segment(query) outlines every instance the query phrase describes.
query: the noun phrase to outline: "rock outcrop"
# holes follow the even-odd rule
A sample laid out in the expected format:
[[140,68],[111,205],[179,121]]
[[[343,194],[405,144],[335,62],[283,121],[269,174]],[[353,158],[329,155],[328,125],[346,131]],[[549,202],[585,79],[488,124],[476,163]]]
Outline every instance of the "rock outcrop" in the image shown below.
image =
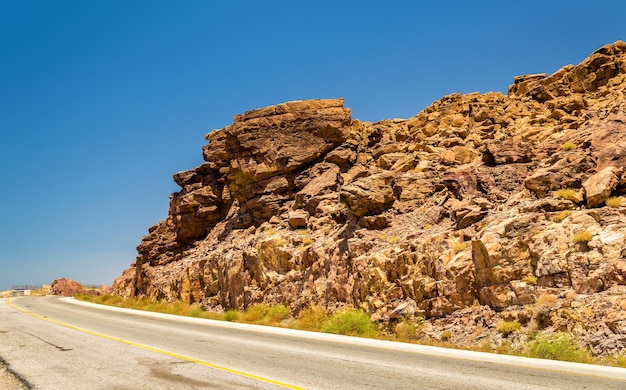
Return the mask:
[[117,294],[200,303],[211,310],[242,309],[259,302],[289,304],[294,313],[313,304],[331,310],[344,306],[361,307],[389,329],[401,318],[421,317],[426,321],[421,336],[439,339],[443,331],[450,330],[458,344],[502,343],[504,337],[495,330],[498,321],[517,321],[531,329],[570,330],[598,356],[626,352],[626,206],[606,207],[607,199],[626,194],[626,43],[619,41],[598,50],[577,66],[568,65],[551,75],[516,76],[507,96],[497,92],[448,95],[409,119],[370,123],[352,119],[342,99],[289,102],[236,115],[232,125],[209,133],[203,152],[205,164],[173,176],[181,190],[171,195],[168,218],[151,228],[138,247],[137,261],[114,282]]
[[63,278],[59,278],[61,279],[56,279],[52,282],[49,293],[52,295],[56,295],[60,296],[71,297],[80,294],[98,295],[109,292],[110,288],[105,286],[98,289],[94,288],[85,287],[80,283],[76,281],[69,279]]

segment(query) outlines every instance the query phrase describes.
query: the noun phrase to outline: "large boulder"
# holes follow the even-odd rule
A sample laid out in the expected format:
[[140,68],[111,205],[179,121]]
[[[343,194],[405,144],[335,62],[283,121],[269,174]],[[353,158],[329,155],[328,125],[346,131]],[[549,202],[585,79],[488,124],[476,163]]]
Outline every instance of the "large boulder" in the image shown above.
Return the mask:
[[53,280],[51,285],[50,294],[55,295],[68,297],[72,297],[79,294],[83,294],[98,295],[104,291],[109,291],[110,287],[106,287],[103,289],[98,290],[93,288],[85,287],[80,283],[76,281],[69,279],[63,278]]
[[609,166],[594,174],[582,183],[585,193],[588,207],[595,207],[601,205],[607,200],[618,185],[622,170],[612,166]]
[[344,185],[341,190],[339,195],[342,202],[345,203],[353,214],[358,217],[380,213],[389,207],[394,200],[394,191],[393,189],[394,175],[388,172],[378,172],[356,180],[349,184]]

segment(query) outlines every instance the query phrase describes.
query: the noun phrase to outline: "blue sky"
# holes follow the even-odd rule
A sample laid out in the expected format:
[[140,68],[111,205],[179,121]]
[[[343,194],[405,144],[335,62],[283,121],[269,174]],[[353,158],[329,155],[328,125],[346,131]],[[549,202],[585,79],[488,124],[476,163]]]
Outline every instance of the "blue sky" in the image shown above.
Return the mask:
[[344,97],[355,118],[371,121],[414,115],[434,101],[453,92],[504,91],[517,74],[551,72],[569,63],[578,63],[600,46],[626,37],[626,1],[462,1],[434,2],[402,1],[164,1],[0,0],[0,178],[0,291],[16,284],[48,283],[61,276],[92,284],[108,284],[135,260],[135,248],[149,227],[166,217],[169,194],[177,190],[171,174],[200,165],[204,133],[230,124],[235,113],[291,100]]

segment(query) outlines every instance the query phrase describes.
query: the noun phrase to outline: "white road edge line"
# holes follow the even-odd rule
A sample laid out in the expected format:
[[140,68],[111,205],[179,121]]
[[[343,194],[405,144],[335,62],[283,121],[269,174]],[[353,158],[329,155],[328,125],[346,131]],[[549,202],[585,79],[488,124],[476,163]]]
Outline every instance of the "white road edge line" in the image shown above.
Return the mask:
[[339,343],[400,351],[433,356],[437,356],[505,365],[510,365],[528,368],[614,379],[626,381],[626,369],[617,367],[568,362],[490,353],[455,349],[407,343],[395,341],[380,340],[307,331],[265,326],[189,317],[116,307],[82,301],[69,297],[63,297],[63,301],[74,304],[100,308],[106,310],[130,313],[134,315],[139,315],[217,327],[236,329],[261,333],[335,342]]

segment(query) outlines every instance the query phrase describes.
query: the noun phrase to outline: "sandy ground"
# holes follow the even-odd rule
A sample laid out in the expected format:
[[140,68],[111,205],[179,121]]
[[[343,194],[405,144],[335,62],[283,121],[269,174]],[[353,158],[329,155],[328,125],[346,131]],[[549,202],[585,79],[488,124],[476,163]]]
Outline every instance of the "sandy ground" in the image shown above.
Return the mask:
[[11,389],[20,390],[24,389],[25,390],[30,388],[24,385],[24,384],[8,371],[2,362],[0,360],[0,389],[7,389],[7,390]]

